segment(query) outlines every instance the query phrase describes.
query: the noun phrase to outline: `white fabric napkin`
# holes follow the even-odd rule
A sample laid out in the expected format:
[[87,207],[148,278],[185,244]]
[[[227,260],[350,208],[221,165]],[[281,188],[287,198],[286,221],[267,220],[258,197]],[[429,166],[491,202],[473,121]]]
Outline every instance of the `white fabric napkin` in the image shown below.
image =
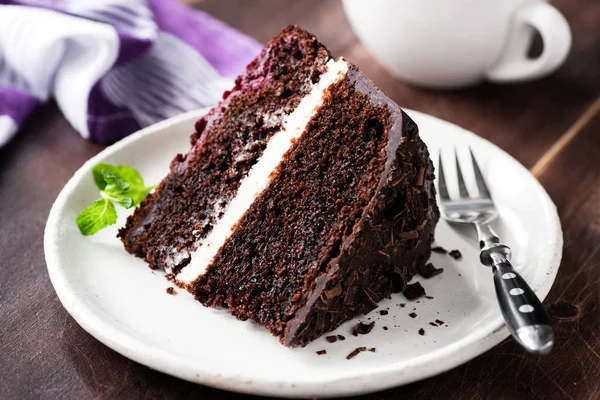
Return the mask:
[[260,50],[261,44],[201,12],[192,10],[174,0],[0,0],[0,127],[0,146],[4,145],[18,130],[19,126],[38,105],[53,97],[69,122],[84,137],[103,143],[111,143],[141,128],[179,113],[216,103],[224,91],[232,86],[232,80]]

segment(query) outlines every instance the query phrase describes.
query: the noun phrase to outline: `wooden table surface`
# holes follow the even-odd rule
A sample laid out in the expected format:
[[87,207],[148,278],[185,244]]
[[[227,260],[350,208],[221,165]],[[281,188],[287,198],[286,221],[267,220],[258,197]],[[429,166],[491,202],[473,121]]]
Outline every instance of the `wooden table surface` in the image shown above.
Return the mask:
[[[336,55],[342,55],[356,64],[386,93],[401,106],[425,112],[452,122],[475,132],[499,146],[533,171],[557,205],[564,232],[564,253],[557,279],[545,303],[555,322],[556,348],[545,358],[528,355],[509,338],[489,352],[459,367],[430,379],[363,397],[372,399],[420,398],[424,399],[481,398],[598,399],[600,393],[600,0],[558,0],[553,2],[569,20],[573,33],[573,49],[567,63],[553,76],[534,83],[500,86],[485,84],[466,90],[451,92],[426,91],[410,87],[391,77],[369,54],[352,33],[338,0],[235,0],[186,0],[191,3],[264,42],[286,24],[296,23],[315,33]],[[16,137],[0,151],[0,398],[18,399],[101,398],[220,398],[239,399],[247,397],[193,384],[156,372],[129,360],[107,348],[81,329],[61,306],[47,275],[42,243],[44,225],[53,201],[72,174],[89,158],[101,150],[102,146],[83,140],[63,118],[52,102],[36,110]]]

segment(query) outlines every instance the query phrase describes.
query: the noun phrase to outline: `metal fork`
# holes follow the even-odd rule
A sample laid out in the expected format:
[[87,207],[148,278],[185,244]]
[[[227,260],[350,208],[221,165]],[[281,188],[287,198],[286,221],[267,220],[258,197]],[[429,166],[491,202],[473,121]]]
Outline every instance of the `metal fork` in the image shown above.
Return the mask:
[[489,224],[499,216],[485,181],[471,149],[470,150],[476,184],[479,192],[479,197],[473,197],[468,192],[459,162],[458,155],[455,150],[455,157],[458,182],[459,198],[453,199],[449,195],[440,152],[439,157],[439,167],[438,190],[442,217],[450,223],[463,224],[473,224],[477,231],[481,251],[480,256],[481,263],[492,268],[497,298],[505,321],[514,338],[529,352],[541,354],[547,354],[552,349],[554,338],[550,320],[541,302],[526,282],[510,263],[511,249],[502,243]]

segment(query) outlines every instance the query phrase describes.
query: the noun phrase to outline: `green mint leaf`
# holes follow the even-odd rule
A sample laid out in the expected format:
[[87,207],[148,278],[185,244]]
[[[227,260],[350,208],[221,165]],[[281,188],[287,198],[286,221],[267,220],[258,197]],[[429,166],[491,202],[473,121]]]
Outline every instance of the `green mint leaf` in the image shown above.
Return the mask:
[[94,181],[96,185],[100,190],[104,190],[106,186],[106,182],[104,179],[103,170],[106,169],[113,167],[112,165],[102,163],[98,163],[100,164],[95,165],[92,170],[92,174]]
[[115,224],[117,220],[117,214],[114,205],[107,199],[103,198],[97,200],[79,214],[76,220],[78,226],[81,233],[86,236],[92,235],[106,227]]
[[143,186],[139,187],[129,186],[125,189],[115,184],[109,184],[100,193],[103,198],[117,202],[126,208],[130,208],[134,206],[137,206],[143,201],[147,194],[152,188],[148,188]]
[[135,169],[128,166],[121,165],[117,166],[112,166],[116,169],[113,171],[108,171],[115,175],[120,179],[127,183],[133,187],[144,187],[144,181],[139,172]]
[[106,186],[110,185],[123,191],[128,189],[131,185],[139,188],[144,187],[144,183],[143,179],[138,171],[131,167],[122,165],[114,165],[103,163],[98,163],[92,170],[93,179],[100,190],[105,190]]
[[157,186],[158,185],[153,185],[151,186],[145,187],[141,190],[133,195],[132,198],[134,203],[133,205],[137,207],[145,199],[149,192],[153,191]]
[[126,208],[130,208],[139,205],[146,196],[148,191],[141,176],[138,171],[130,167],[121,165],[115,166],[108,164],[103,164],[100,169],[103,179],[107,183],[101,192],[102,197],[115,201]]
[[111,172],[104,172],[103,178],[107,185],[103,190],[107,190],[118,192],[124,192],[130,188],[130,184],[121,177]]
[[117,201],[120,205],[127,209],[128,209],[132,207],[136,204],[135,203],[132,197],[123,197]]
[[95,182],[100,191],[101,199],[95,201],[92,205],[87,208],[78,216],[76,221],[82,234],[86,235],[91,235],[104,228],[115,223],[117,218],[114,202],[126,208],[136,207],[144,200],[148,193],[156,187],[156,185],[146,187],[142,177],[138,171],[131,167],[122,165],[115,165],[100,163],[92,168],[92,175]]
[[100,191],[100,195],[106,200],[113,201],[128,209],[134,206],[134,201],[132,197],[125,195],[121,193],[115,193],[108,191]]

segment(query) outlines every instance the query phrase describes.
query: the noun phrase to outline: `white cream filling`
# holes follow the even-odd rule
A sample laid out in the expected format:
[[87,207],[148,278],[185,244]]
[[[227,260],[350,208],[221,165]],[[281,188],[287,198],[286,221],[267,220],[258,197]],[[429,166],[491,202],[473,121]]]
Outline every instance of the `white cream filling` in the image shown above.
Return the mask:
[[179,283],[184,284],[192,283],[205,272],[215,256],[232,232],[234,227],[254,201],[269,184],[271,174],[279,164],[285,154],[291,147],[294,140],[301,136],[309,122],[323,103],[323,96],[326,89],[344,77],[348,68],[346,61],[341,58],[337,60],[330,60],[327,64],[327,71],[321,75],[319,82],[311,87],[310,92],[301,101],[295,110],[283,119],[281,130],[271,137],[264,152],[242,181],[235,196],[226,207],[223,216],[214,226],[211,232],[200,243],[196,251],[192,253],[190,263],[180,271],[176,278]]

